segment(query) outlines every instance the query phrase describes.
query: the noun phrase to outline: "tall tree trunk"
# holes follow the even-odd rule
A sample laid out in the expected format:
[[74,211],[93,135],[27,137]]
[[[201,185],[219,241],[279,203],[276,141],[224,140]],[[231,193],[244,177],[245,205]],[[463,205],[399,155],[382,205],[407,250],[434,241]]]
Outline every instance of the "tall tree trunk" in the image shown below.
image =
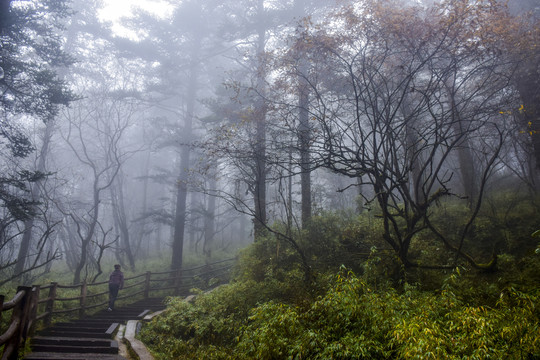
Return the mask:
[[73,284],[77,284],[81,283],[81,275],[82,271],[86,265],[88,260],[89,245],[94,235],[95,229],[98,221],[101,189],[99,187],[99,178],[95,178],[93,186],[93,204],[92,215],[91,220],[85,235],[83,235],[82,230],[79,224],[75,218],[74,220],[77,226],[78,233],[80,237],[81,241],[81,255],[78,263],[75,269],[73,280]]
[[111,197],[114,222],[120,237],[120,241],[121,249],[127,258],[131,269],[135,270],[135,262],[130,239],[127,216],[125,208],[123,190],[123,173],[120,171],[110,188]]
[[[311,218],[312,212],[311,181],[311,168],[310,145],[310,140],[311,134],[310,132],[308,107],[309,101],[309,95],[307,81],[300,75],[299,84],[299,138],[300,152],[301,174],[301,211],[302,227],[306,227]],[[303,60],[301,60],[301,69],[307,70],[307,66]]]
[[[516,81],[517,88],[522,102],[521,112],[526,126],[526,130],[531,138],[533,149],[537,175],[540,171],[540,73],[538,68],[540,61],[537,59],[530,59],[521,65],[517,72]],[[537,191],[538,187],[540,184],[537,184]]]
[[467,120],[462,119],[456,104],[456,94],[454,90],[454,86],[447,82],[445,85],[450,100],[451,112],[451,118],[450,120],[456,136],[463,136],[463,138],[458,144],[457,148],[458,156],[459,170],[461,177],[464,195],[468,198],[467,203],[470,209],[472,208],[478,195],[478,185],[476,181],[474,162],[470,141],[464,134],[468,133],[467,124],[468,126]]
[[[147,226],[146,219],[137,221],[135,225],[136,229],[135,234],[136,234],[135,245],[135,253],[141,256],[148,257],[150,256],[148,246],[143,250],[142,245],[143,241],[147,235],[146,230]],[[147,212],[148,208],[148,190],[150,162],[150,152],[147,152],[146,158],[144,164],[143,184],[142,193],[142,203],[140,212],[140,216],[144,216]],[[150,241],[147,237],[145,242],[149,243]]]
[[[261,22],[257,29],[258,40],[257,47],[257,56],[258,60],[257,71],[257,89],[260,93],[260,97],[256,104],[254,115],[256,124],[255,155],[255,173],[254,196],[255,215],[254,224],[254,232],[255,242],[264,233],[267,220],[266,215],[266,118],[266,106],[264,98],[265,91],[266,65],[265,45],[266,43],[266,28],[264,22]],[[264,20],[264,0],[258,0],[258,13],[260,18]]]
[[180,173],[177,182],[177,191],[175,213],[174,234],[172,252],[171,269],[177,270],[182,268],[182,263],[184,240],[184,235],[186,219],[187,199],[188,186],[187,186],[189,167],[190,148],[185,145],[181,152]]
[[74,250],[78,247],[74,243],[77,238],[77,234],[74,233],[72,224],[71,223],[72,219],[66,216],[64,217],[63,226],[60,226],[59,237],[62,242],[63,248],[63,252],[65,255],[65,261],[70,271],[74,271],[78,263],[77,254],[78,251]]
[[362,175],[359,175],[357,179],[357,194],[356,209],[356,213],[359,214],[363,213],[364,209],[364,196],[363,192]]
[[402,103],[401,111],[406,122],[405,133],[405,148],[407,156],[407,161],[410,166],[410,173],[409,188],[412,196],[417,204],[425,203],[427,194],[424,193],[422,172],[421,169],[421,155],[417,146],[418,138],[415,127],[416,124],[415,117],[412,113],[409,97],[406,97]]
[[[212,247],[214,241],[215,233],[215,219],[216,201],[216,197],[212,195],[207,195],[208,199],[207,207],[206,207],[204,215],[204,236],[203,253],[208,261],[211,257]],[[214,174],[210,174],[209,185],[208,185],[210,189],[217,189],[217,182],[215,178]]]
[[196,39],[194,45],[193,51],[191,55],[191,60],[188,83],[186,91],[186,112],[183,131],[180,165],[177,187],[174,234],[172,249],[171,270],[177,270],[182,268],[182,263],[186,217],[188,185],[191,149],[192,132],[194,112],[198,82],[199,63],[200,39]]
[[[458,160],[460,167],[460,172],[463,188],[464,194],[467,198],[467,203],[471,210],[475,203],[478,195],[478,187],[475,174],[474,160],[470,146],[470,142],[468,139],[464,139],[459,145],[457,149],[458,153]],[[461,129],[461,125],[456,123],[455,126],[456,130]]]
[[[297,76],[298,80],[298,98],[299,124],[298,133],[301,174],[301,215],[302,227],[304,227],[309,223],[312,213],[311,180],[310,147],[310,139],[311,135],[309,121],[309,84],[307,80],[308,72],[308,65],[302,50],[305,45],[300,42],[298,56],[298,72]],[[306,14],[305,9],[304,0],[294,0],[294,12],[298,17],[298,21],[302,21]],[[297,32],[301,37],[304,31],[303,27],[300,23],[297,28]],[[302,38],[297,41],[303,42]]]
[[[188,238],[187,236],[188,246],[189,250],[197,254],[200,239],[198,236],[197,231],[200,220],[200,214],[197,210],[199,201],[202,197],[200,193],[192,191],[188,202],[189,204],[188,208],[192,211],[188,211],[189,215],[188,228]],[[199,202],[202,204],[203,200]]]
[[[286,235],[291,237],[293,225],[293,176],[289,175],[287,183],[287,205],[286,203],[287,211],[287,230]],[[293,144],[292,143],[288,150],[289,154],[288,174],[293,174]]]

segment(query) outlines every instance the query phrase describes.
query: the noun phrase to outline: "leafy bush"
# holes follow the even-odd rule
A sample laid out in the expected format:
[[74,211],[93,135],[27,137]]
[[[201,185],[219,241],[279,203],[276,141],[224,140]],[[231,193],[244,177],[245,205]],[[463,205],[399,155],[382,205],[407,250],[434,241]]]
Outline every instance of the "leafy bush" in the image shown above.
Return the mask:
[[[234,272],[234,283],[202,295],[190,304],[171,297],[167,312],[142,329],[142,338],[160,359],[255,359],[502,359],[540,358],[540,289],[540,256],[534,252],[538,242],[531,235],[536,217],[534,206],[519,201],[504,209],[505,194],[499,194],[491,200],[492,207],[484,210],[467,238],[466,245],[471,249],[478,245],[475,256],[489,256],[494,247],[506,252],[499,254],[497,271],[486,273],[474,271],[461,262],[456,270],[405,269],[381,238],[381,221],[367,212],[356,217],[328,214],[313,218],[308,228],[292,235],[306,255],[316,280],[306,283],[298,252],[287,242],[270,233],[242,252]],[[426,232],[419,232],[412,243],[411,254],[422,264],[449,264],[449,252]],[[455,242],[469,210],[448,201],[433,213],[433,220]],[[515,210],[527,217],[521,220]]]
[[540,356],[540,312],[538,308],[540,294],[538,290],[526,293],[510,288],[503,292],[493,307],[467,305],[453,292],[460,276],[456,273],[449,277],[443,290],[438,293],[422,291],[415,287],[405,286],[405,291],[400,293],[390,288],[375,291],[364,279],[343,268],[332,280],[328,291],[311,304],[292,305],[274,300],[262,302],[268,294],[257,283],[249,282],[222,287],[210,294],[201,295],[192,305],[177,299],[172,299],[166,314],[143,329],[143,341],[152,346],[159,358],[168,359],[180,358],[251,359],[430,359],[519,359]]
[[282,284],[276,281],[258,282],[251,280],[240,282],[235,282],[229,285],[224,285],[209,293],[199,294],[193,302],[189,303],[180,298],[172,297],[168,299],[166,312],[144,327],[141,333],[142,340],[162,359],[174,359],[189,354],[193,359],[206,358],[219,358],[228,352],[228,347],[236,342],[236,338],[240,335],[239,330],[248,318],[250,311],[260,303],[281,294]]
[[409,287],[402,295],[390,289],[382,292],[375,292],[361,279],[352,274],[341,273],[336,278],[333,289],[306,310],[275,303],[267,303],[254,309],[249,324],[245,327],[238,348],[248,358],[273,359],[299,358],[322,359],[474,359],[499,358],[516,359],[540,355],[539,313],[535,306],[539,299],[539,293],[525,294],[510,288],[494,308],[479,306],[466,306],[448,289],[438,294],[423,292]]

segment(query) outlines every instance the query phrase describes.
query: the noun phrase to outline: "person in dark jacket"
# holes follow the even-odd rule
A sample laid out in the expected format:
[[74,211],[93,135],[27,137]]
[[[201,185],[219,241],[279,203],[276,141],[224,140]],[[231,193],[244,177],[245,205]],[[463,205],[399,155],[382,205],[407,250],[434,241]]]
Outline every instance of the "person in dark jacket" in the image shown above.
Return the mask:
[[109,283],[109,304],[108,311],[112,311],[114,308],[114,304],[116,299],[118,295],[119,290],[123,288],[124,284],[124,275],[120,269],[120,265],[116,264],[114,267],[114,271],[110,274]]

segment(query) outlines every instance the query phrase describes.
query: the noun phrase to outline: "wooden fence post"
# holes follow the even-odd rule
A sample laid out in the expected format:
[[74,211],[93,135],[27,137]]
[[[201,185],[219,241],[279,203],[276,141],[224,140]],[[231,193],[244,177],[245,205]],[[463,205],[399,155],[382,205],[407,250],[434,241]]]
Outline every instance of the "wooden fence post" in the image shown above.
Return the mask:
[[212,269],[212,265],[208,263],[206,263],[203,269],[204,276],[202,276],[203,285],[205,289],[209,288],[212,274],[211,273]]
[[182,278],[183,272],[181,268],[177,270],[176,274],[175,283],[176,281],[175,288],[175,295],[180,295],[180,289],[182,286]]
[[31,293],[31,288],[20,286],[16,289],[18,294],[21,290],[25,292],[22,298],[15,306],[12,310],[12,314],[10,324],[18,323],[18,328],[11,338],[6,343],[4,347],[4,355],[8,354],[6,358],[8,360],[18,360],[18,350],[25,341],[25,337],[26,319],[28,317],[29,305]]
[[145,300],[149,298],[150,287],[151,273],[152,272],[148,271],[146,273],[145,281],[144,298]]
[[54,307],[56,296],[58,282],[51,282],[51,286],[49,290],[48,299],[47,299],[45,311],[46,315],[44,321],[44,325],[47,327],[51,326]]
[[84,318],[85,314],[86,297],[87,293],[87,285],[86,278],[81,285],[80,298],[80,302],[79,317],[80,319]]
[[25,337],[33,335],[35,329],[36,323],[35,318],[36,320],[38,310],[40,293],[40,285],[33,285],[32,287],[30,299],[29,304],[29,316],[27,320],[27,327]]

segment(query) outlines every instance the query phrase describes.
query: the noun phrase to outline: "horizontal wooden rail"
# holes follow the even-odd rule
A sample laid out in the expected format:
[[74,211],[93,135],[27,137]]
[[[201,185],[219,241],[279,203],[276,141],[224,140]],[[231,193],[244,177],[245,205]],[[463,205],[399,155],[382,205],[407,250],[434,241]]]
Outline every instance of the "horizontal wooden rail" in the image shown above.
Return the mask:
[[[30,287],[19,287],[13,299],[4,302],[4,295],[0,295],[0,321],[6,312],[11,311],[11,318],[5,331],[0,334],[0,347],[4,346],[1,360],[13,360],[17,359],[19,348],[25,344],[27,337],[32,334],[38,321],[43,321],[43,326],[50,326],[54,316],[71,314],[76,312],[79,318],[83,318],[87,311],[106,306],[108,302],[108,281],[87,284],[85,280],[82,284],[74,285],[62,285],[54,282],[47,285],[34,285]],[[194,288],[206,289],[228,280],[228,273],[236,259],[232,258],[192,268],[160,272],[147,272],[133,276],[124,278],[125,284],[117,300],[130,299],[132,303],[140,298],[149,298],[152,293],[159,293],[163,295],[189,295],[190,290]],[[45,296],[40,298],[40,293]]]

